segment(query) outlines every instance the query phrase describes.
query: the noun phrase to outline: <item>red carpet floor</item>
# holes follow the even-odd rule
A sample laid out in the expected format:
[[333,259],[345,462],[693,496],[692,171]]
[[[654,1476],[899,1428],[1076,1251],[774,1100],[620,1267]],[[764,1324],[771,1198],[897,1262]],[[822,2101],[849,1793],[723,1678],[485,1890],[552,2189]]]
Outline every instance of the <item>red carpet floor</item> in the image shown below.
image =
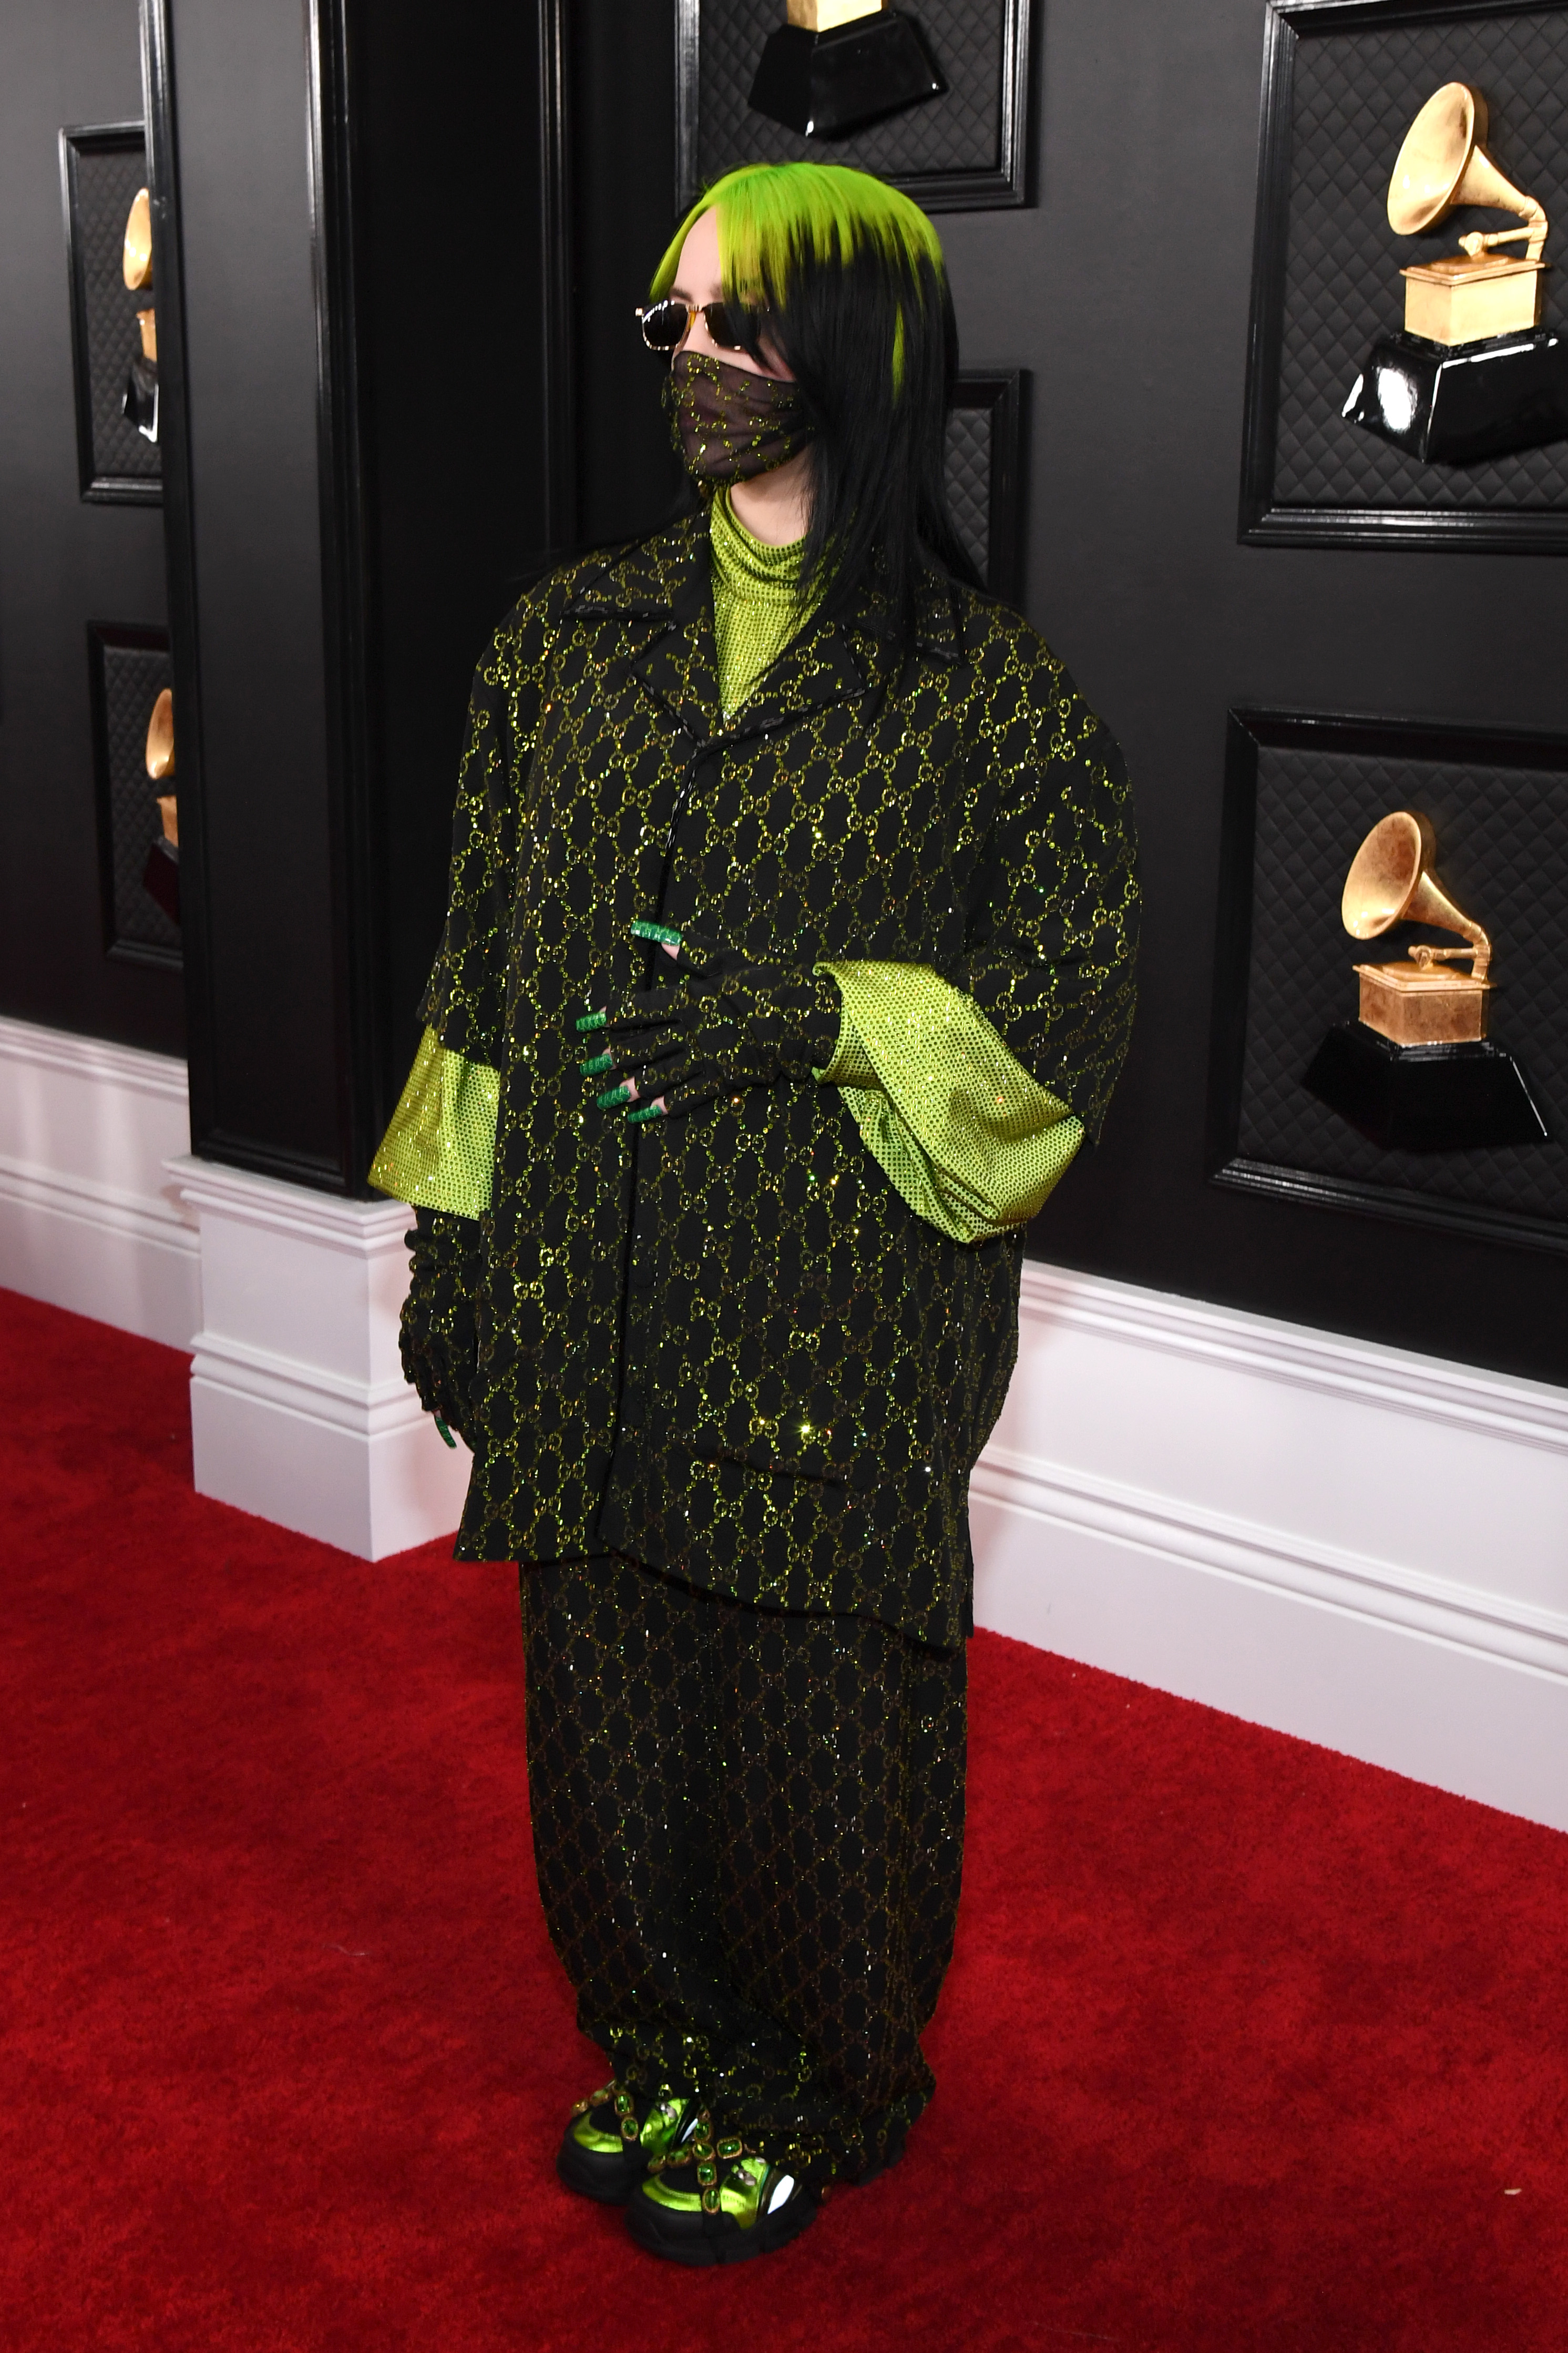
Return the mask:
[[5,1563],[0,1679],[0,2343],[33,2353],[349,2353],[844,2348],[1158,2348],[1169,2353],[1541,2353],[1568,2346],[1568,1839],[992,1636],[975,1641],[971,1841],[958,1956],[930,2044],[942,2088],[897,2174],[837,2199],[796,2249],[726,2274],[682,2274],[638,2255],[612,2217],[570,2200],[551,2172],[565,2106],[599,2077],[542,1930],[527,1848],[517,1608],[509,1569],[452,1566],[437,1546],[373,1568],[192,1495],[181,1356],[0,1293]]

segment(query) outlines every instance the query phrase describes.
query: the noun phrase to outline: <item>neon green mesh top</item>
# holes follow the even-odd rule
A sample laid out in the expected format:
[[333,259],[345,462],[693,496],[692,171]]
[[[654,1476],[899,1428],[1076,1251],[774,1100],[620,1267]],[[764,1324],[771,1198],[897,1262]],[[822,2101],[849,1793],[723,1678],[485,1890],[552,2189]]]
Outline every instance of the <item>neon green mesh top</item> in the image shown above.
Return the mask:
[[[816,967],[833,976],[844,1000],[842,1025],[834,1055],[818,1078],[839,1087],[867,1146],[909,1206],[942,1232],[963,1244],[987,1240],[1026,1222],[1040,1208],[1083,1140],[1082,1123],[1026,1071],[973,1002],[926,965],[833,960]],[[499,1073],[445,1049],[428,1029],[370,1175],[374,1185],[411,1203],[477,1219],[489,1208],[499,1095]],[[726,717],[741,706],[810,613],[801,611],[795,587],[802,543],[774,548],[757,540],[734,516],[724,491],[710,509],[714,622],[721,695]]]

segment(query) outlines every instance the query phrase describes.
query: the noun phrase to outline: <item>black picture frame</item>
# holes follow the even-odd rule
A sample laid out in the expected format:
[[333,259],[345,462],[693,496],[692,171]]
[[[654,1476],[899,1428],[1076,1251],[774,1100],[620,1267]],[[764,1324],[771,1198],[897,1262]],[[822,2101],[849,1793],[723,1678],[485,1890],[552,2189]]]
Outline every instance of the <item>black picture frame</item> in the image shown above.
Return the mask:
[[[84,220],[81,166],[85,158],[120,154],[138,156],[145,176],[147,141],[142,121],[92,126],[66,126],[58,134],[71,328],[73,385],[79,496],[89,503],[159,505],[163,503],[162,450],[157,451],[158,463],[139,473],[119,471],[100,465],[94,390],[105,371],[112,370],[115,390],[122,380],[128,351],[96,349],[89,306],[86,224]],[[133,309],[137,299],[127,293],[127,305]]]
[[[995,168],[903,173],[879,164],[880,174],[931,213],[1018,207],[1028,202],[1029,66],[1035,0],[973,0],[973,5],[996,8],[1000,20],[999,153]],[[676,134],[675,216],[680,218],[696,200],[702,184],[700,96],[703,0],[676,0]],[[817,141],[824,161],[845,160],[845,141]],[[778,23],[784,24],[784,0],[778,0]],[[905,11],[918,16],[918,0]]]
[[[1238,539],[1244,543],[1275,546],[1559,554],[1568,550],[1568,497],[1552,508],[1313,503],[1280,500],[1275,487],[1293,165],[1293,105],[1301,44],[1392,27],[1439,27],[1454,19],[1544,16],[1568,12],[1568,0],[1267,0]],[[1388,327],[1398,327],[1398,314],[1391,311]]]
[[[1294,1205],[1360,1215],[1507,1246],[1568,1253],[1568,1221],[1531,1217],[1480,1201],[1469,1202],[1248,1156],[1238,1150],[1252,956],[1258,754],[1266,746],[1519,769],[1568,771],[1568,735],[1496,725],[1465,727],[1417,718],[1234,708],[1228,712],[1220,883],[1216,930],[1206,1143],[1208,1181],[1226,1188]],[[1354,945],[1347,937],[1347,978]]]
[[1024,479],[1028,382],[1027,371],[1016,369],[1005,372],[961,374],[955,381],[951,410],[983,413],[989,417],[989,472],[984,586],[991,594],[1012,605],[1023,604],[1026,537],[1025,526],[1026,483]]

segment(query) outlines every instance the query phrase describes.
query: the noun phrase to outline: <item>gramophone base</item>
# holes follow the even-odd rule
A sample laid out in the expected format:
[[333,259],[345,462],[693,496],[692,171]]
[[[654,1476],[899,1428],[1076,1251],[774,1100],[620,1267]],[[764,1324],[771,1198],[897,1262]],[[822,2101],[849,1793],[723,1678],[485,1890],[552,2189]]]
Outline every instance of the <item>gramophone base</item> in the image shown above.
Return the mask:
[[788,25],[770,35],[748,99],[751,108],[806,137],[832,138],[943,92],[945,87],[912,21],[898,13],[887,11],[818,34]]
[[142,877],[143,887],[172,923],[178,926],[181,921],[180,880],[177,850],[164,839],[156,837],[149,849]]
[[1329,1030],[1302,1081],[1307,1089],[1382,1149],[1440,1151],[1548,1141],[1548,1131],[1514,1058],[1489,1041],[1400,1048],[1358,1020]]
[[1345,417],[1424,461],[1457,464],[1542,446],[1568,437],[1568,343],[1553,329],[1546,328],[1449,348],[1405,332],[1376,342],[1342,411]]

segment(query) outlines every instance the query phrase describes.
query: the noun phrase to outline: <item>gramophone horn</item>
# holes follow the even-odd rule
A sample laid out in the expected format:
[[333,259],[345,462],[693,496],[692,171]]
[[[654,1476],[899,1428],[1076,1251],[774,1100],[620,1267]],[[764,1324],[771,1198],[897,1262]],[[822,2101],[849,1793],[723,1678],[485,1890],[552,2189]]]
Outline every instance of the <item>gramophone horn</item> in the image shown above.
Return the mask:
[[123,240],[122,274],[125,286],[132,291],[144,290],[153,283],[153,250],[149,190],[143,186],[134,196],[128,215]]
[[172,691],[165,687],[157,696],[149,723],[145,742],[145,766],[149,777],[158,783],[174,776],[174,741]]
[[[1430,871],[1435,854],[1435,836],[1429,820],[1418,812],[1397,811],[1381,820],[1365,838],[1351,867],[1342,894],[1342,913],[1344,928],[1352,937],[1364,940],[1378,936],[1401,921],[1421,923],[1458,934],[1474,950],[1474,977],[1484,978],[1491,953],[1489,934],[1446,895]],[[1428,956],[1465,951],[1427,951]]]
[[1549,227],[1542,207],[1507,178],[1484,147],[1489,118],[1482,93],[1459,81],[1441,87],[1420,111],[1405,139],[1395,163],[1387,199],[1389,226],[1399,235],[1413,236],[1438,222],[1457,206],[1470,206],[1512,212],[1526,221],[1526,229],[1479,238],[1474,250],[1528,236],[1527,259],[1539,259]]

